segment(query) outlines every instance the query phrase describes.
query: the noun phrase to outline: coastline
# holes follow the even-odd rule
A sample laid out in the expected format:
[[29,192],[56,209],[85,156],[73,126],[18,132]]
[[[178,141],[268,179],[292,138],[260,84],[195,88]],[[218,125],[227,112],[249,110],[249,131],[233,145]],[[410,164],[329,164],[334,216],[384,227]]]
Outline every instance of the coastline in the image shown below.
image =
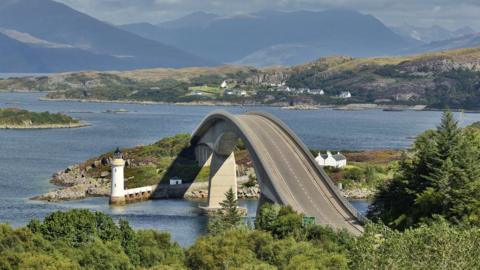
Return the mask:
[[[205,101],[183,102],[163,102],[149,101],[127,100],[113,100],[91,99],[49,98],[42,97],[38,99],[42,101],[61,102],[70,102],[93,103],[106,103],[129,104],[154,105],[166,105],[189,106],[256,106],[279,107],[284,110],[310,110],[329,109],[350,111],[363,110],[372,110],[381,109],[386,110],[390,109],[401,110],[424,111],[441,111],[441,109],[435,109],[427,108],[427,105],[390,105],[370,103],[354,103],[338,105],[332,104],[316,104],[312,105],[308,104],[301,104],[290,106],[285,106],[286,104],[282,103],[264,104],[255,102],[239,103],[216,101]],[[480,113],[480,111],[471,110],[467,112],[476,112]]]
[[[97,177],[88,177],[83,165],[80,163],[68,167],[65,170],[54,173],[49,181],[57,187],[55,190],[30,198],[31,200],[35,200],[51,202],[56,202],[78,200],[94,197],[108,197],[110,194],[111,182],[109,173],[102,174]],[[208,182],[194,182],[181,185],[155,185],[156,192],[151,196],[151,199],[158,199],[173,198],[195,200],[208,198]],[[247,176],[239,176],[237,182],[237,194],[239,199],[259,199],[260,195],[260,187],[257,185],[251,187],[244,184],[250,181]],[[369,199],[375,192],[375,190],[363,188],[355,188],[353,189],[344,189],[340,190],[341,194],[348,199]],[[95,160],[92,164],[101,164],[102,160]]]
[[75,128],[79,128],[91,126],[91,124],[83,122],[79,123],[65,124],[56,124],[36,125],[0,125],[0,129],[17,130],[29,130],[48,129],[62,129]]
[[55,99],[42,97],[38,99],[42,101],[61,102],[70,102],[93,103],[109,103],[130,104],[153,105],[167,105],[190,106],[270,106],[265,104],[255,103],[247,103],[243,104],[228,102],[203,101],[195,102],[164,102],[148,101],[126,100],[111,100],[89,99],[66,99],[68,98],[60,99]]

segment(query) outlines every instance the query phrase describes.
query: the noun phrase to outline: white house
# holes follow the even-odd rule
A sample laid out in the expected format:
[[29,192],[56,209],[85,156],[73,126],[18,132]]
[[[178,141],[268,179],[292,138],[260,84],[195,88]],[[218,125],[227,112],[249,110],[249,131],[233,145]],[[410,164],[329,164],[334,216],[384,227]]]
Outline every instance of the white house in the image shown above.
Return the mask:
[[170,185],[178,185],[182,184],[182,179],[181,179],[177,177],[172,177],[170,180]]
[[221,85],[221,88],[225,88],[224,89],[228,87],[228,85],[226,81],[223,81]]
[[339,168],[344,167],[347,165],[347,161],[346,157],[339,152],[336,152],[338,153],[334,155],[329,151],[326,152],[328,153],[324,154],[319,153],[317,157],[315,159],[320,166],[332,167]]
[[325,93],[323,89],[313,89],[309,91],[310,94],[317,95],[324,95]]
[[348,99],[346,98],[351,98],[352,96],[350,92],[348,91],[343,91],[343,93],[342,91],[338,97],[341,98]]

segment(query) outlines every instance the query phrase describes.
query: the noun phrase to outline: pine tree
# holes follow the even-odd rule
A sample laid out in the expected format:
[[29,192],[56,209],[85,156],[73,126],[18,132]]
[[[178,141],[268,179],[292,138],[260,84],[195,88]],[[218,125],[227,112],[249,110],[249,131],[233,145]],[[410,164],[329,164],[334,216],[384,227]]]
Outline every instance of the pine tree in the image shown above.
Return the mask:
[[208,227],[208,231],[212,234],[216,234],[221,233],[227,230],[238,227],[242,224],[242,216],[238,208],[237,199],[235,198],[235,194],[231,187],[225,194],[225,199],[220,204],[221,207],[209,221]]
[[460,128],[452,113],[447,111],[443,114],[442,119],[436,130],[428,131],[418,136],[412,150],[413,155],[404,155],[400,164],[400,170],[393,180],[380,188],[368,212],[368,216],[374,220],[379,219],[395,228],[404,229],[430,218],[434,215],[440,215],[452,222],[467,221],[474,224],[480,224],[480,165],[480,134],[477,130]]
[[225,200],[220,203],[222,215],[224,223],[232,227],[235,227],[239,225],[241,220],[241,215],[238,208],[237,200],[233,191],[231,187],[225,194],[226,197]]

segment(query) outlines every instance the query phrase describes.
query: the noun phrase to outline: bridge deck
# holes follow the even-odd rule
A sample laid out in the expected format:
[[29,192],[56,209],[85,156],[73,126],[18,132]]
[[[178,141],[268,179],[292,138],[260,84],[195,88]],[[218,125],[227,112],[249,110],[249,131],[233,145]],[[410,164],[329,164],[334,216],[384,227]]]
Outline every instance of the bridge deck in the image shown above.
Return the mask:
[[215,111],[208,115],[193,134],[192,143],[209,145],[215,151],[225,151],[229,149],[233,150],[234,143],[226,139],[225,133],[231,134],[233,132],[243,139],[252,157],[256,171],[260,181],[260,187],[270,200],[283,204],[292,206],[296,211],[302,212],[309,216],[314,216],[317,223],[347,230],[357,235],[364,231],[361,223],[364,219],[338,191],[324,171],[319,168],[310,152],[295,134],[279,120],[267,113],[251,113],[240,115],[234,115],[224,111]]
[[277,125],[268,119],[261,116],[253,115],[239,115],[238,118],[253,140],[252,144],[257,148],[256,152],[260,159],[264,161],[265,169],[270,171],[271,175],[275,177],[276,186],[281,188],[276,191],[282,193],[282,197],[288,200],[287,204],[292,206],[295,210],[303,212],[307,215],[316,217],[317,223],[328,225],[337,228],[344,228],[353,232],[362,232],[362,227],[359,225],[357,220],[330,189],[325,180],[322,176],[317,174],[316,169],[311,166],[306,155],[286,133]]

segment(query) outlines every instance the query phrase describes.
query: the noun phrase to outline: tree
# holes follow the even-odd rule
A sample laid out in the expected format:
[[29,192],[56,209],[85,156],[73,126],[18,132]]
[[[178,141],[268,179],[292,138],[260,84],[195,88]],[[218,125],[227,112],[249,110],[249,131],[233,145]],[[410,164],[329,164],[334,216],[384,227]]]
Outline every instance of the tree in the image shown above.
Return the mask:
[[369,210],[368,216],[375,220],[380,220],[395,228],[404,229],[430,219],[435,215],[440,215],[453,222],[465,221],[480,224],[480,169],[478,165],[480,158],[480,137],[479,132],[469,128],[463,129],[459,127],[451,112],[447,111],[443,115],[441,122],[435,131],[428,131],[416,138],[412,153],[404,154],[400,163],[400,168],[394,179],[379,189]]
[[225,200],[220,203],[221,208],[216,212],[210,221],[208,227],[208,231],[213,234],[217,234],[233,228],[236,228],[242,225],[242,216],[239,210],[235,194],[231,187],[225,194]]
[[122,219],[119,222],[120,231],[121,239],[121,244],[124,250],[125,254],[129,257],[132,264],[136,266],[140,264],[140,257],[138,253],[138,244],[136,239],[136,235],[135,231],[131,228],[127,221],[126,221]]

